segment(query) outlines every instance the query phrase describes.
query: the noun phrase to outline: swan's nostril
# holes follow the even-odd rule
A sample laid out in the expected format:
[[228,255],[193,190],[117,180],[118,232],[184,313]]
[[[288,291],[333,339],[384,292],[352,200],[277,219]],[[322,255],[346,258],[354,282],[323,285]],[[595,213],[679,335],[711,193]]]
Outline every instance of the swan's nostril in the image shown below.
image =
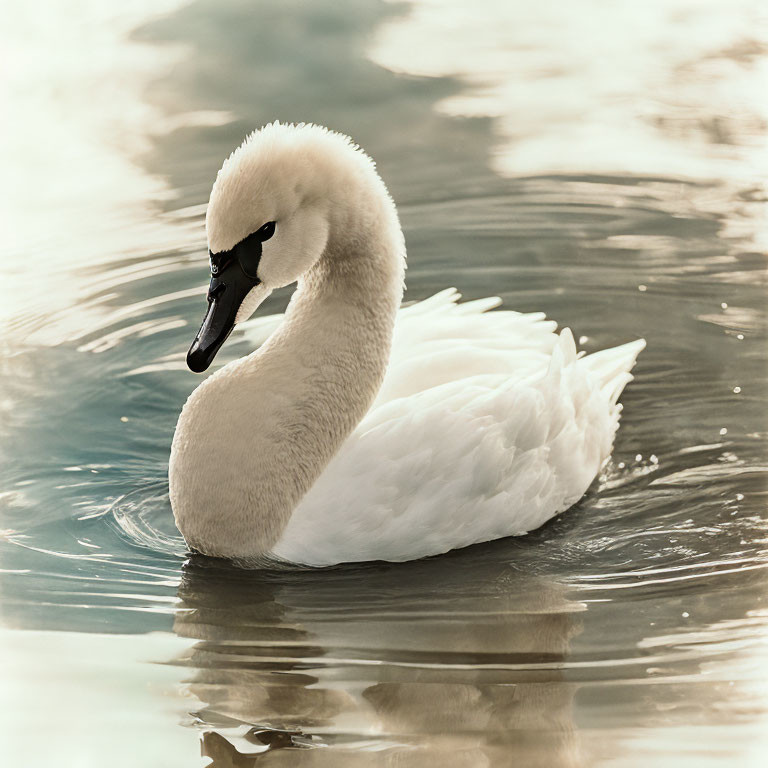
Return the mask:
[[215,286],[210,287],[208,293],[207,297],[209,302],[214,300],[218,298],[223,295],[226,290],[226,283],[220,282]]

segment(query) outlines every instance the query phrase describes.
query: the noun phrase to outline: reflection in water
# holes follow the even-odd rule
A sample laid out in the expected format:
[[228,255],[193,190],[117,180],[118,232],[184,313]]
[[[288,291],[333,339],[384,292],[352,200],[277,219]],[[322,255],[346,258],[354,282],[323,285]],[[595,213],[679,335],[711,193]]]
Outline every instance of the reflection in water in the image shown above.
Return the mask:
[[180,636],[198,641],[182,661],[194,669],[188,689],[203,705],[194,715],[203,734],[204,749],[217,767],[247,765],[257,757],[266,765],[337,765],[460,766],[501,765],[512,755],[527,766],[579,766],[579,746],[572,722],[573,687],[560,672],[584,606],[567,600],[559,583],[513,571],[504,557],[490,558],[478,551],[405,566],[376,565],[361,569],[246,574],[200,559],[186,565],[179,595],[183,602],[173,627]]
[[371,152],[398,205],[443,198],[447,188],[459,186],[463,195],[485,194],[499,189],[495,174],[487,167],[493,138],[489,119],[453,120],[434,111],[434,102],[458,92],[458,85],[449,79],[399,78],[366,58],[369,37],[381,23],[405,13],[407,5],[382,3],[377,0],[340,0],[307,5],[300,0],[261,0],[257,6],[242,0],[193,0],[171,16],[149,22],[136,33],[137,39],[162,45],[183,44],[187,52],[183,67],[153,84],[147,98],[174,117],[188,110],[215,110],[234,118],[220,128],[194,124],[154,138],[155,151],[146,158],[148,171],[169,179],[178,196],[171,205],[177,207],[207,202],[211,184],[223,160],[250,130],[273,120],[318,123],[347,134]]
[[5,264],[13,264],[0,283],[0,321],[12,323],[20,339],[42,344],[58,345],[105,314],[93,299],[95,270],[101,277],[110,264],[128,256],[152,257],[165,248],[177,247],[189,239],[182,228],[156,216],[158,202],[174,195],[161,178],[147,174],[134,162],[151,144],[149,134],[158,126],[160,113],[142,98],[142,91],[155,72],[176,60],[175,52],[125,42],[134,27],[151,17],[176,9],[184,0],[138,0],[129,6],[78,1],[79,9],[50,2],[16,4],[8,7],[0,37],[4,52],[15,65],[4,67],[3,84],[9,118],[4,121],[0,155],[5,181],[0,187],[0,213],[4,234],[0,249]]
[[405,16],[390,20],[379,29],[371,55],[374,61],[396,72],[433,77],[457,77],[463,86],[460,92],[441,99],[437,110],[453,116],[492,117],[500,145],[493,157],[493,168],[504,175],[547,172],[616,173],[764,182],[767,157],[756,155],[755,149],[763,149],[768,110],[764,97],[767,12],[761,0],[734,0],[726,5],[718,0],[648,0],[644,2],[587,0],[565,4],[545,0],[533,6],[504,0],[414,0]]

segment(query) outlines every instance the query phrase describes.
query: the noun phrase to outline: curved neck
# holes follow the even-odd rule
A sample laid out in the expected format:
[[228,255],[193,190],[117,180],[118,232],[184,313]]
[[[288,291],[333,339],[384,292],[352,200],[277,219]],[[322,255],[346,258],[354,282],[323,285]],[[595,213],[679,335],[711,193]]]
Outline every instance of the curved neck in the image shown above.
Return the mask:
[[[362,221],[333,222],[329,241],[321,259],[300,281],[286,311],[284,321],[263,346],[250,355],[221,369],[193,393],[182,416],[187,447],[202,439],[205,456],[184,469],[183,498],[171,492],[175,509],[199,530],[200,548],[210,554],[245,559],[270,551],[277,542],[294,509],[374,402],[388,364],[395,316],[402,298],[405,250],[396,212],[389,197],[379,196],[378,207]],[[172,473],[184,465],[182,453],[192,452],[180,444]],[[184,535],[194,548],[196,536],[188,524]],[[189,478],[216,478],[215,488]],[[212,507],[223,511],[211,522]],[[209,523],[197,525],[202,516]]]

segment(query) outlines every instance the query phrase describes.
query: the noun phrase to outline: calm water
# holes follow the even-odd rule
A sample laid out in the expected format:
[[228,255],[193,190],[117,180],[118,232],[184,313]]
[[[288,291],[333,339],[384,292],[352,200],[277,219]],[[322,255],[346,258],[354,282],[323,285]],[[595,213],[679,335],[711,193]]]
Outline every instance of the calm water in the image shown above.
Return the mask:
[[[763,765],[768,720],[768,603],[766,259],[766,20],[758,2],[530,3],[487,0],[406,3],[164,0],[112,11],[93,1],[62,6],[45,0],[13,11],[1,37],[10,61],[6,98],[3,278],[0,288],[0,511],[1,619],[0,751],[3,764],[90,766],[523,766]],[[400,208],[409,248],[409,301],[455,284],[468,298],[499,293],[509,308],[545,312],[574,331],[588,351],[644,335],[648,342],[628,391],[613,461],[579,505],[533,534],[406,565],[373,564],[320,571],[244,572],[186,556],[167,502],[167,459],[177,412],[197,381],[182,360],[202,314],[206,268],[203,220],[208,191],[222,159],[249,130],[273,119],[317,121],[351,134],[373,154]],[[246,353],[253,343],[239,330],[223,350],[222,362]],[[289,294],[282,291],[259,314],[281,311]]]

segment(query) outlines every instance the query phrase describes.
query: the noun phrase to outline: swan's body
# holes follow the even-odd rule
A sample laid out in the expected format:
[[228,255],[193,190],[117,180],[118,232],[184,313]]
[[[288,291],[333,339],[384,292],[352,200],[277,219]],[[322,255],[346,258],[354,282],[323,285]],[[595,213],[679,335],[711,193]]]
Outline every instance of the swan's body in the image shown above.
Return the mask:
[[[579,358],[569,331],[555,335],[555,324],[538,315],[486,311],[499,303],[494,299],[457,305],[458,294],[450,290],[400,311],[405,252],[395,208],[371,162],[344,137],[316,128],[272,125],[251,137],[224,165],[212,193],[207,222],[212,254],[238,254],[234,247],[267,222],[277,222],[274,240],[258,246],[258,278],[245,286],[242,303],[228,310],[241,323],[273,288],[299,279],[299,286],[280,325],[257,351],[220,369],[194,390],[180,416],[171,453],[170,490],[176,521],[191,548],[248,563],[268,555],[315,566],[372,559],[407,560],[534,529],[581,498],[609,455],[621,410],[617,402],[643,341]],[[189,357],[206,343],[207,317]]]

